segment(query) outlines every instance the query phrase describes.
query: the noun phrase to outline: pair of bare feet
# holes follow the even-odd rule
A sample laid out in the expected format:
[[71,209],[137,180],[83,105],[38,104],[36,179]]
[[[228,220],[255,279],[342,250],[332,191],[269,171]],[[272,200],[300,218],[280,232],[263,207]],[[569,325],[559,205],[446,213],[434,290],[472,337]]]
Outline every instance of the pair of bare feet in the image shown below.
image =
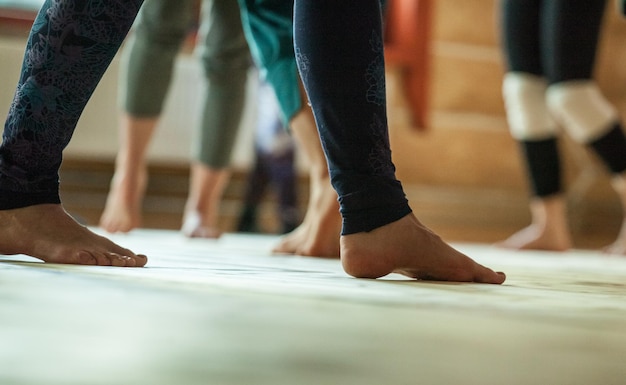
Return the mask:
[[[223,189],[228,180],[229,174],[228,170],[214,170],[202,165],[196,164],[191,167],[191,182],[190,191],[185,210],[181,232],[186,236],[192,238],[205,238],[214,239],[219,238],[222,234],[217,225],[219,206]],[[116,171],[113,178],[103,213],[100,219],[100,227],[110,233],[126,233],[142,225],[142,206],[147,178],[147,169],[143,164],[130,172],[123,170]]]
[[[342,263],[346,272],[356,277],[375,278],[394,272],[420,279],[501,284],[505,279],[504,274],[495,272],[478,264],[463,254],[453,249],[420,223],[413,215],[409,214],[400,220],[366,233],[359,233],[341,237],[341,246]],[[5,255],[24,254],[52,263],[124,266],[144,266],[147,261],[146,257],[119,246],[107,239],[96,234],[79,224],[67,214],[61,205],[45,204],[10,210],[0,211],[0,253]]]
[[[126,233],[141,226],[142,212],[142,204],[146,189],[148,177],[148,171],[146,163],[147,150],[157,126],[158,117],[139,118],[124,113],[120,118],[120,135],[119,144],[120,150],[116,158],[114,174],[103,213],[100,219],[100,227],[110,233]],[[218,238],[221,234],[217,225],[219,205],[224,188],[228,181],[230,174],[229,170],[225,168],[212,168],[195,161],[191,166],[190,187],[181,230],[187,237]]]
[[[561,195],[557,195],[545,198],[533,200],[530,204],[532,223],[527,227],[519,231],[496,245],[505,248],[519,250],[530,250],[565,251],[571,249],[573,244],[571,234],[567,220],[567,210],[565,198]],[[615,241],[601,250],[608,254],[626,256],[626,175],[620,175],[613,179],[612,183],[621,200],[624,211],[624,217],[621,228]]]
[[[339,258],[339,236],[341,229],[341,221],[336,192],[332,189],[326,170],[318,170],[311,179],[310,195],[305,217],[301,225],[281,239],[273,251],[277,253],[332,258]],[[145,165],[134,163],[130,168],[127,160],[118,161],[117,170],[112,180],[111,187],[103,213],[100,220],[100,227],[110,233],[125,233],[141,226],[141,210],[147,178],[147,169]],[[217,216],[222,193],[228,180],[227,171],[210,169],[198,164],[192,166],[190,192],[187,202],[181,230],[187,237],[217,238],[222,234],[217,225],[218,220]]]
[[[104,209],[100,219],[100,227],[110,233],[126,233],[142,225],[142,206],[148,178],[148,171],[143,157],[136,159],[128,159],[128,155],[120,154],[116,162],[116,170],[111,182],[111,186]],[[190,186],[181,232],[185,235],[192,238],[219,238],[222,234],[218,226],[218,213],[222,194],[230,176],[229,169],[213,169],[202,164],[194,163],[191,167]]]

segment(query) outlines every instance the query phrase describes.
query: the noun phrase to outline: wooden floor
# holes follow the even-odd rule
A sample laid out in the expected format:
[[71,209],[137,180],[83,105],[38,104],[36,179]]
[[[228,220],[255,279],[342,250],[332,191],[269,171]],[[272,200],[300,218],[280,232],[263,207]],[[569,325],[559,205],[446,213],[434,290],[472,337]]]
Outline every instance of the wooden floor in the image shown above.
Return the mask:
[[129,268],[46,265],[24,256],[0,256],[0,385],[168,384],[447,384],[625,384],[626,375],[626,260],[581,250],[565,253],[503,251],[484,244],[459,243],[455,246],[480,262],[507,273],[508,278],[504,286],[417,282],[393,275],[377,280],[360,280],[347,277],[336,260],[270,255],[269,250],[278,239],[274,236],[227,234],[218,241],[186,239],[174,230],[138,230],[113,240],[151,257],[146,268]]

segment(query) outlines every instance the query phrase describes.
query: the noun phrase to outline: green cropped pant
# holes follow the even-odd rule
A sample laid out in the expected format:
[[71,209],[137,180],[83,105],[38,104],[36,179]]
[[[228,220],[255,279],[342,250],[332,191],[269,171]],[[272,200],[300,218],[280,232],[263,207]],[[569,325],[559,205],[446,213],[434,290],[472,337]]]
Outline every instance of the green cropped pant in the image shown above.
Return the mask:
[[[193,141],[192,158],[212,168],[223,168],[228,166],[244,107],[247,77],[252,62],[242,27],[240,11],[236,0],[203,0],[196,53],[200,57],[206,81],[202,104],[200,123]],[[162,111],[172,76],[176,56],[193,23],[195,0],[146,0],[134,26],[134,31],[127,43],[122,54],[122,68],[120,78],[120,100],[123,111],[134,117],[157,117]]]

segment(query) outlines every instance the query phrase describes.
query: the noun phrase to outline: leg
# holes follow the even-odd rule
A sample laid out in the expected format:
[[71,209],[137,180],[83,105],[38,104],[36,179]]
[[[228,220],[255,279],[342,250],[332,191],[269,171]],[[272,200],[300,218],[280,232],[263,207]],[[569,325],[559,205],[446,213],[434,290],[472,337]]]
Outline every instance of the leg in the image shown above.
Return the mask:
[[293,51],[293,3],[280,0],[267,0],[260,2],[253,0],[239,0],[244,28],[255,60],[266,80],[274,88],[284,119],[288,123],[297,146],[307,160],[309,167],[310,185],[309,200],[304,220],[300,226],[284,237],[274,250],[278,253],[296,254],[310,256],[338,258],[339,254],[339,237],[341,225],[336,192],[332,189],[325,159],[312,112],[302,101],[306,99],[298,74]]
[[58,174],[63,150],[69,141],[84,107],[127,33],[141,5],[141,0],[86,1],[68,0],[63,2],[46,1],[31,30],[20,80],[6,123],[0,153],[0,254],[24,254],[52,263],[89,264],[124,266],[144,266],[147,259],[115,244],[80,225],[63,210],[59,197]]
[[566,204],[561,183],[561,169],[557,139],[558,133],[556,124],[551,117],[545,101],[547,83],[543,76],[545,66],[542,62],[540,38],[539,34],[542,17],[542,1],[536,0],[522,2],[511,0],[504,0],[502,6],[503,44],[508,66],[508,70],[503,83],[503,92],[510,131],[514,139],[518,141],[525,161],[533,197],[530,204],[531,224],[498,244],[502,247],[514,249],[537,249],[559,251],[565,250],[571,247],[570,233],[567,221]]
[[261,149],[255,146],[255,156],[254,165],[248,177],[246,191],[244,199],[244,207],[239,221],[238,228],[238,232],[259,232],[257,216],[258,207],[265,192],[269,179],[267,169],[267,156],[263,153]]
[[510,130],[514,138],[518,140],[526,162],[526,167],[531,184],[533,196],[530,207],[532,221],[529,226],[517,232],[497,245],[505,248],[516,249],[536,249],[558,251],[563,251],[571,248],[570,229],[567,221],[566,202],[561,189],[561,171],[557,139],[556,126],[550,117],[545,101],[546,85],[544,79],[526,72],[509,72],[505,77],[503,88]]
[[107,198],[104,210],[100,219],[100,227],[109,233],[127,232],[141,226],[141,216],[142,204],[148,177],[146,158],[147,149],[158,122],[158,118],[136,118],[124,113],[120,118],[119,141],[119,149],[115,163],[115,171]]
[[[613,176],[613,183],[626,212],[626,201],[623,180],[626,169],[626,138],[623,127],[616,109],[606,99],[592,78],[598,40],[604,11],[606,4],[606,0],[560,0],[546,3],[547,13],[554,15],[545,21],[545,25],[550,27],[545,46],[546,68],[550,82],[547,93],[548,105],[552,113],[559,121],[573,140],[587,147],[598,155]],[[606,249],[609,253],[625,254],[626,232],[623,225],[615,243]]]
[[189,237],[216,238],[221,235],[218,225],[219,209],[223,193],[230,177],[229,164],[244,108],[247,76],[251,63],[249,50],[243,33],[239,8],[235,1],[205,0],[202,4],[201,26],[200,31],[201,42],[198,46],[198,52],[202,62],[206,79],[206,87],[204,96],[201,123],[197,130],[197,139],[192,150],[192,158],[190,187],[183,220],[182,232]]
[[223,192],[230,178],[230,172],[227,168],[215,169],[208,167],[203,164],[194,162],[191,167],[190,184],[189,194],[187,200],[183,222],[181,230],[184,235],[193,238],[217,238],[221,236],[220,232],[217,225],[219,217],[219,209]]
[[283,153],[270,155],[270,159],[268,160],[271,183],[278,195],[278,215],[281,225],[280,233],[284,234],[289,233],[297,228],[300,223],[296,189],[297,185],[296,176],[294,165],[295,159],[295,155],[294,148],[291,146],[284,150]]
[[343,225],[341,240],[341,260],[346,272],[356,277],[376,278],[394,272],[421,279],[502,283],[506,277],[482,266],[452,248],[419,222],[411,212],[399,181],[395,177],[395,168],[392,163],[387,130],[381,19],[379,0],[354,0],[338,2],[331,0],[297,0],[295,12],[295,44],[299,68],[314,111],[324,150],[327,157],[332,183],[339,196]]
[[332,188],[325,157],[311,110],[306,106],[292,118],[290,124],[292,133],[298,148],[305,157],[309,170],[309,199],[303,222],[294,230],[285,236],[273,250],[277,253],[282,253],[331,258],[338,258],[340,253],[339,238],[341,230],[341,220],[337,198],[337,194]]
[[272,154],[273,140],[274,130],[283,130],[279,114],[279,109],[273,89],[266,83],[258,78],[258,88],[256,101],[257,105],[257,117],[255,130],[254,149],[254,165],[249,175],[246,192],[244,200],[244,206],[239,225],[239,231],[246,232],[259,232],[257,221],[257,211],[270,179],[270,165]]
[[193,2],[189,0],[150,0],[143,6],[131,37],[123,53],[120,77],[120,94],[122,113],[119,130],[120,136],[118,153],[116,158],[115,171],[103,213],[100,220],[100,227],[109,232],[127,232],[141,225],[141,210],[147,179],[146,152],[160,117],[172,76],[176,57],[185,38],[193,15]]

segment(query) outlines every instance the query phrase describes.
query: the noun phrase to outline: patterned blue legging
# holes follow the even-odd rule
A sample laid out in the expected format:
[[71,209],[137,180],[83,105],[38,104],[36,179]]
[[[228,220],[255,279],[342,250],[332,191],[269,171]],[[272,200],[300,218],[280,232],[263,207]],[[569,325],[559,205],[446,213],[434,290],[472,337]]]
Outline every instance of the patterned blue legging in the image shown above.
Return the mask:
[[0,148],[0,209],[11,209],[46,203],[60,203],[58,171],[62,160],[62,152],[69,142],[81,113],[129,30],[141,5],[143,0],[46,0],[35,21],[27,45],[20,80],[6,120],[2,144]]
[[332,184],[338,194],[343,220],[343,234],[369,231],[399,219],[411,212],[400,183],[395,177],[395,168],[392,162],[387,127],[384,60],[381,9],[379,0],[295,0],[295,44],[296,56],[301,76],[311,103],[328,163]]
[[[380,0],[295,0],[295,46],[299,68],[313,109],[328,162],[332,183],[338,193],[343,217],[343,234],[368,231],[401,218],[411,212],[399,181],[395,177],[395,168],[392,162],[387,127]],[[83,109],[131,26],[142,0],[47,0],[36,20],[29,38],[22,73],[14,101],[10,109],[0,150],[0,209],[10,209],[44,203],[60,203],[58,173],[62,158],[62,152],[68,143]]]

